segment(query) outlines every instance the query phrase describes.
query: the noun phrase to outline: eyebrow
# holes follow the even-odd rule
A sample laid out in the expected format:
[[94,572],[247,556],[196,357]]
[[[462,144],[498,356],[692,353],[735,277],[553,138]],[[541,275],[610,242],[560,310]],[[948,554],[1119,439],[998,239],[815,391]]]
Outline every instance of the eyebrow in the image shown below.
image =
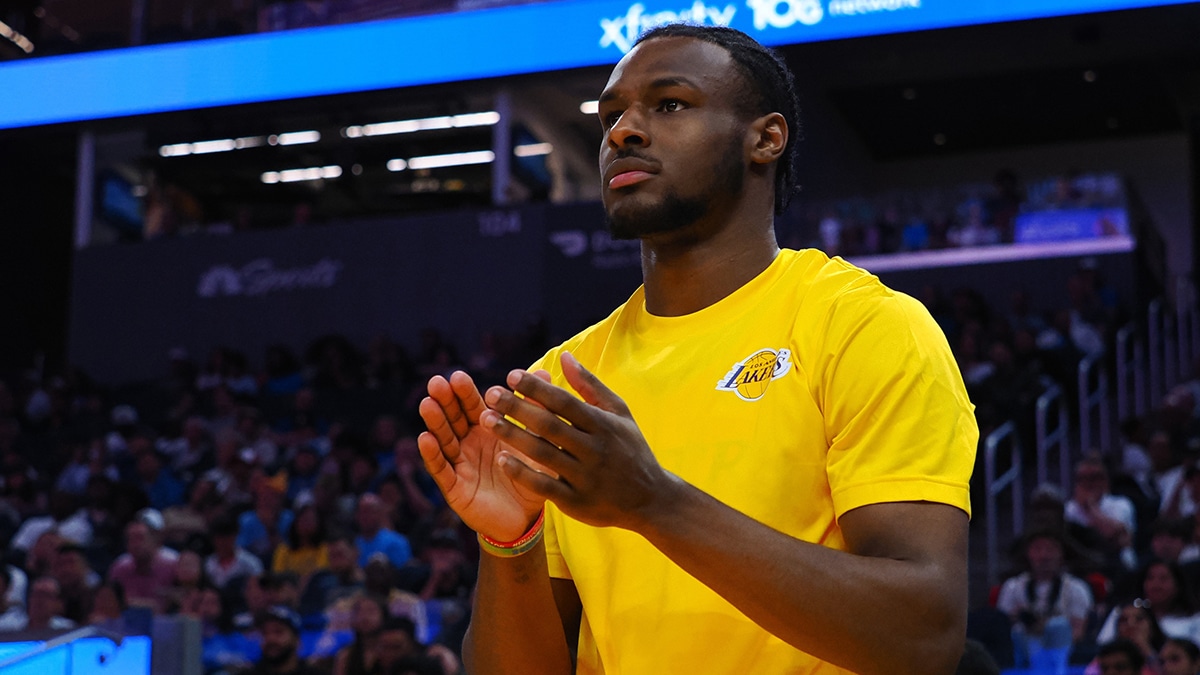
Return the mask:
[[[685,87],[695,89],[700,88],[694,81],[682,76],[665,76],[653,80],[650,84],[649,89],[654,90],[675,87]],[[598,103],[603,103],[619,97],[614,91],[604,91],[598,99]]]

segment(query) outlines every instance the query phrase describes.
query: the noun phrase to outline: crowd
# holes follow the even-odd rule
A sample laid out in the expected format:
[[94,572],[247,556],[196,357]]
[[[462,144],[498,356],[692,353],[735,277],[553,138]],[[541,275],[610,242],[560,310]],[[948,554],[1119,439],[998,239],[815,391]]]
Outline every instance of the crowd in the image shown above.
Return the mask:
[[[184,349],[171,350],[169,370],[156,382],[121,388],[101,388],[79,372],[0,382],[0,536],[7,552],[0,576],[0,630],[27,631],[93,624],[122,628],[152,616],[190,616],[201,624],[206,673],[274,672],[455,674],[479,552],[473,536],[451,512],[421,464],[414,437],[423,428],[416,410],[429,376],[465,367],[485,386],[540,356],[547,346],[546,326],[536,322],[518,335],[485,334],[465,357],[448,338],[427,329],[413,353],[381,336],[361,349],[343,336],[320,337],[299,354],[280,344],[267,348],[257,367],[238,349],[215,348],[198,364]],[[1120,599],[1138,598],[1137,609],[1167,637],[1200,640],[1200,614],[1192,618],[1192,579],[1200,570],[1200,542],[1189,523],[1200,497],[1200,443],[1188,445],[1200,380],[1175,390],[1155,416],[1128,424],[1122,465],[1090,459],[1079,466],[1072,494],[1041,489],[1029,507],[1031,528],[1018,557],[1023,573],[996,590],[995,612],[1004,617],[1003,642],[983,640],[1001,664],[1064,640],[1090,662],[1112,636],[1129,634]],[[1033,312],[1028,295],[1017,291],[1004,311],[993,308],[977,293],[959,288],[947,300],[932,287],[921,295],[951,342],[973,399],[983,434],[1005,420],[1032,420],[1033,401],[1053,381],[1069,384],[1080,357],[1108,350],[1122,317],[1115,294],[1086,258],[1069,279],[1058,311]],[[1145,639],[1140,658],[1156,668],[1187,644]],[[1060,607],[1065,623],[1042,610]]]

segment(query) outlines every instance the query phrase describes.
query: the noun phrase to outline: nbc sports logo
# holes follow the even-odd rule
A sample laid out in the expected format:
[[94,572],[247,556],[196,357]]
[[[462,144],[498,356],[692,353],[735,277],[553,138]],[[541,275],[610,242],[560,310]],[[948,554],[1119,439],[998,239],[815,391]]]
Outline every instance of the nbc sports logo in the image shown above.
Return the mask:
[[738,363],[718,381],[717,390],[734,392],[741,400],[754,401],[763,397],[770,382],[784,376],[791,368],[790,350],[763,348]]

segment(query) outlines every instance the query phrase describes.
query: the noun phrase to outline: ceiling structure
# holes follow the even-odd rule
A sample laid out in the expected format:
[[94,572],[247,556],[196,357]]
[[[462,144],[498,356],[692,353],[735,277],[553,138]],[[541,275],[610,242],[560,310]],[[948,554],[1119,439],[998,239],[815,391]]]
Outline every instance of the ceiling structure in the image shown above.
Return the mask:
[[[874,161],[981,151],[992,148],[1180,132],[1200,107],[1200,4],[1195,4],[795,45],[780,49],[794,68],[803,98],[831,105]],[[605,67],[421,87],[170,113],[96,122],[89,127],[120,141],[102,145],[97,164],[112,163],[137,184],[149,177],[187,189],[206,208],[208,220],[233,219],[240,208],[252,205],[267,222],[285,222],[296,203],[310,204],[321,218],[337,218],[489,204],[492,200],[490,165],[481,164],[426,170],[388,171],[389,160],[489,150],[496,128],[485,125],[356,138],[348,128],[378,123],[465,115],[495,110],[502,91],[525,135],[517,143],[549,142],[554,148],[547,160],[558,184],[544,191],[535,178],[519,177],[520,198],[547,196],[563,199],[593,199],[598,181],[593,158],[601,136],[594,117],[580,113],[580,103],[595,98],[610,70]],[[134,0],[100,4],[85,0],[45,0],[46,11],[71,19],[73,30],[116,36]],[[147,9],[153,16],[183,16],[190,11],[192,26],[218,26],[220,12],[228,12],[227,28],[254,12],[251,0],[226,0],[205,5],[208,18],[197,19],[197,2],[158,0]],[[259,144],[231,152],[164,156],[163,147],[219,139],[258,139],[298,131],[318,131],[320,141],[294,145]],[[39,139],[77,133],[78,125],[58,126],[0,132],[0,143],[37,146]],[[337,178],[288,183],[268,181],[272,171],[339,166]]]

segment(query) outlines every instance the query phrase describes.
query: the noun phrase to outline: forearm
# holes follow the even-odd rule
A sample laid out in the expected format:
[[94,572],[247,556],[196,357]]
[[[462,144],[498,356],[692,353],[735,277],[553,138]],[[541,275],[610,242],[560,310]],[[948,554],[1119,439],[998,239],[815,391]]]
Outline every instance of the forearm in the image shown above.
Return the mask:
[[486,553],[481,555],[478,584],[472,617],[463,645],[463,661],[466,672],[475,675],[518,673],[533,675],[566,675],[572,672],[572,664],[561,620],[555,602],[548,572],[544,544],[540,545],[523,555],[512,558],[500,558]]
[[666,508],[651,516],[639,531],[659,550],[762,627],[797,648],[862,675],[918,673],[924,675],[953,672],[965,634],[966,596],[965,554],[962,563],[945,564],[852,554],[797,540],[741,514],[680,480],[676,482]]

